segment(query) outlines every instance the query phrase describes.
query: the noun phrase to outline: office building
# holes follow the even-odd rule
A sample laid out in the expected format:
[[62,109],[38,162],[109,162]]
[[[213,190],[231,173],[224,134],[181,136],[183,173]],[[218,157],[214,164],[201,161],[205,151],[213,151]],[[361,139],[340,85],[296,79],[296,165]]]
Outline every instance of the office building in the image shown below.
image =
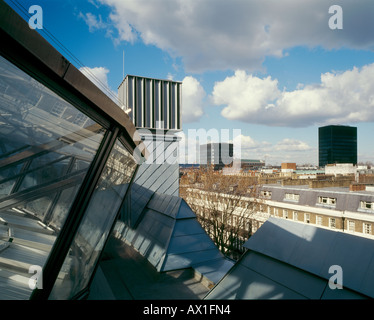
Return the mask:
[[200,164],[203,166],[212,166],[214,170],[222,170],[226,166],[232,165],[233,161],[233,143],[209,143],[207,144],[200,145]]
[[348,163],[357,164],[357,128],[355,127],[338,125],[328,125],[330,126],[319,127],[319,167],[325,166],[328,164],[344,163]]

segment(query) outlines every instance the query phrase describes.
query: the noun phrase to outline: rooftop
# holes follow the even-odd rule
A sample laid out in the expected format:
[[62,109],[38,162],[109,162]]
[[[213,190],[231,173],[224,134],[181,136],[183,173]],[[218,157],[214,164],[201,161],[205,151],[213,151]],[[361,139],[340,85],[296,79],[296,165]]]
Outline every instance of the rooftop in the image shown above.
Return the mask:
[[[374,297],[374,274],[370,271],[374,270],[374,240],[351,235],[340,232],[322,229],[314,226],[271,217],[262,226],[244,245],[248,250],[220,282],[207,294],[207,299],[361,299]],[[338,275],[338,271],[342,271],[342,277],[337,280],[333,275]],[[334,285],[330,286],[331,281],[342,286],[339,290]]]
[[316,192],[329,192],[344,194],[369,195],[374,196],[374,190],[366,190],[354,191],[350,191],[349,187],[334,187],[314,188],[310,188],[308,184],[302,185],[288,185],[270,184],[266,184],[261,187],[265,189],[268,187],[273,189],[288,190],[294,190]]
[[176,270],[161,273],[142,255],[131,246],[118,239],[111,237],[108,242],[103,256],[91,287],[90,293],[88,297],[89,300],[141,300],[178,299],[202,299],[210,289],[204,282],[202,278],[197,275],[192,268]]

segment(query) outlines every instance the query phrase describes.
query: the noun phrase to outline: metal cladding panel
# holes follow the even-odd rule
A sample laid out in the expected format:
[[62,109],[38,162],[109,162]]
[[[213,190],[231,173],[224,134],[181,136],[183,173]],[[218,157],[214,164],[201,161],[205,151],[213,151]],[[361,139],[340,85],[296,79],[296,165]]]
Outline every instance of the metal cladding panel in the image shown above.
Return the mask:
[[[168,271],[178,269],[187,268],[197,265],[204,271],[208,270],[203,266],[220,266],[219,271],[210,269],[209,276],[215,279],[221,279],[223,270],[228,270],[228,265],[221,266],[222,262],[223,256],[197,220],[196,216],[184,200],[176,196],[154,193],[152,197],[147,203],[141,214],[136,212],[139,222],[133,229],[124,223],[116,229],[120,236],[129,242],[159,271]],[[139,192],[144,188],[140,187]]]
[[210,249],[212,250],[197,251],[189,252],[185,252],[178,254],[167,254],[163,267],[161,271],[165,272],[167,271],[180,269],[192,267],[195,263],[201,263],[207,261],[214,261],[218,259],[223,259],[218,250],[219,249]]
[[173,218],[176,218],[179,208],[181,202],[181,198],[174,196],[167,195],[161,194],[157,194],[151,200],[148,205],[148,209],[149,208],[162,213]]
[[302,270],[268,257],[252,251],[242,259],[241,263],[248,268],[296,292],[310,299],[319,299],[326,287],[326,281]]
[[358,299],[365,299],[367,298],[363,296],[345,288],[338,290],[326,290],[321,298],[323,300],[331,300]]
[[196,223],[195,219],[185,219],[178,221],[179,222],[175,225],[173,237],[185,236],[187,234],[201,234],[205,232],[198,223]]
[[374,297],[374,276],[371,276],[374,258],[374,240],[333,231],[281,219],[269,218],[255,234],[246,242],[244,246],[249,249],[258,252],[316,275],[327,280],[332,276],[329,272],[329,268],[334,265],[339,265],[344,271],[344,286],[371,297]]
[[206,299],[306,299],[305,297],[290,289],[240,264],[236,264],[231,270],[228,276],[224,277],[220,283],[207,295]]
[[196,216],[196,215],[188,205],[185,201],[186,200],[182,199],[181,202],[180,208],[178,213],[178,217],[176,217],[180,219],[189,218],[195,218]]
[[128,75],[119,87],[118,91],[119,98],[123,97],[124,109],[131,109],[130,117],[137,128],[141,128],[174,130],[181,131],[182,83],[177,81],[155,79],[136,76]]
[[219,259],[207,261],[201,262],[203,263],[194,264],[193,267],[196,271],[197,272],[203,275],[209,279],[214,283],[218,283],[229,271],[232,267],[233,267],[234,263],[233,261],[225,258],[221,258]]

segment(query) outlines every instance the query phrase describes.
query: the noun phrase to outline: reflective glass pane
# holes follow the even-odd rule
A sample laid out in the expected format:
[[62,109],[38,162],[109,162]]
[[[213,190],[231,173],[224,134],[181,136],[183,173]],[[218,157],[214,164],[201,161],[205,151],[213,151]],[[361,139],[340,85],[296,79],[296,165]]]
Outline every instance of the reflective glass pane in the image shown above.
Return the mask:
[[[0,57],[0,299],[28,299],[33,289],[29,284],[30,277],[35,273],[28,273],[32,265],[43,267],[55,240],[65,220],[79,188],[103,138],[104,133],[102,127],[94,122],[74,107],[40,83],[26,74],[2,57]],[[86,121],[76,121],[77,117]]]
[[112,226],[136,168],[136,163],[134,159],[121,143],[117,141],[110,155],[103,172],[97,185],[75,238],[63,265],[51,294],[50,299],[69,299],[81,291],[87,286],[91,276]]

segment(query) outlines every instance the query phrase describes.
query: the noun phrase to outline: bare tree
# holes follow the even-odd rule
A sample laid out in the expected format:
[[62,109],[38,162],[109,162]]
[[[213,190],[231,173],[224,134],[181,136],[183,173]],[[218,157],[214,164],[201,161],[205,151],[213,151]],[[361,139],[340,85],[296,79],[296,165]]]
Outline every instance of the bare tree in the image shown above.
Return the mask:
[[211,169],[201,169],[188,172],[182,177],[180,187],[180,195],[184,198],[191,208],[197,215],[199,221],[224,255],[235,257],[239,253],[241,245],[250,237],[252,230],[252,215],[258,208],[260,201],[258,195],[259,189],[257,178],[253,177],[234,175],[225,175],[221,172],[214,171]]

